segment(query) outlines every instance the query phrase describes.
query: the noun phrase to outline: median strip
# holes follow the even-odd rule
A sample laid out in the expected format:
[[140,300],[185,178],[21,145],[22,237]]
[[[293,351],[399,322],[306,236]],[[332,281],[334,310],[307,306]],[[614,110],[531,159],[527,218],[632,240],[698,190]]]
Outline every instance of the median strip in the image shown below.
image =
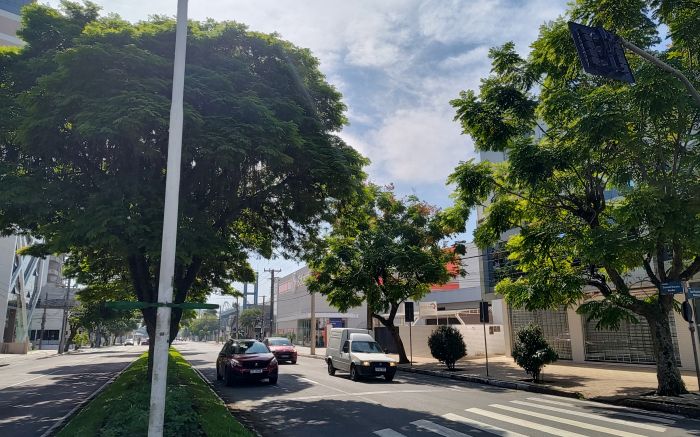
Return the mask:
[[[168,378],[164,431],[165,436],[253,436],[253,434],[235,420],[221,400],[215,395],[179,352],[171,349],[169,353]],[[143,354],[108,387],[72,419],[57,435],[63,437],[82,435],[147,435],[150,391],[147,375],[147,354]]]

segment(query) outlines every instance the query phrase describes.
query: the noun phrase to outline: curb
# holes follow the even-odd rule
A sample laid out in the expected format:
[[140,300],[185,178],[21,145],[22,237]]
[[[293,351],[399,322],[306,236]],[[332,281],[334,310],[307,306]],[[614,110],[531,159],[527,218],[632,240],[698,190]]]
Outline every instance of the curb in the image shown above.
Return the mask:
[[254,435],[258,437],[262,437],[262,434],[254,428],[254,426],[248,421],[234,414],[232,410],[219,394],[216,390],[213,382],[207,379],[201,371],[190,363],[190,366],[216,397],[226,408],[229,413],[233,417],[240,423],[250,432]]
[[303,354],[299,353],[298,355],[303,357],[316,359],[325,360],[325,356],[323,355],[317,355]]
[[695,420],[700,416],[700,408],[679,404],[658,402],[656,401],[651,401],[640,399],[623,399],[618,401],[609,403],[617,405],[660,412],[679,414]]
[[39,437],[47,437],[52,436],[62,429],[70,419],[76,415],[90,402],[101,393],[129,368],[133,365],[134,361],[132,361],[120,371],[87,397],[59,420]]

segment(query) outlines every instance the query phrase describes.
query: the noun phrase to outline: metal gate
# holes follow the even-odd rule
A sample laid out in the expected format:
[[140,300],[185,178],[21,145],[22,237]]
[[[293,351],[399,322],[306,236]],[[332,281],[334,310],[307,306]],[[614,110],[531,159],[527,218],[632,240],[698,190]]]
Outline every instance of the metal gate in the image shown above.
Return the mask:
[[[655,359],[650,329],[644,317],[638,316],[639,323],[622,322],[619,330],[615,331],[606,329],[597,331],[595,327],[596,321],[584,321],[585,360],[590,361],[612,362],[655,365]],[[674,314],[670,313],[670,326],[676,362],[680,365],[680,360]]]
[[572,360],[570,332],[567,313],[564,306],[557,310],[542,310],[532,311],[510,308],[510,322],[513,341],[515,341],[518,331],[531,323],[536,324],[540,326],[546,339],[549,344],[559,355],[559,359],[568,360]]

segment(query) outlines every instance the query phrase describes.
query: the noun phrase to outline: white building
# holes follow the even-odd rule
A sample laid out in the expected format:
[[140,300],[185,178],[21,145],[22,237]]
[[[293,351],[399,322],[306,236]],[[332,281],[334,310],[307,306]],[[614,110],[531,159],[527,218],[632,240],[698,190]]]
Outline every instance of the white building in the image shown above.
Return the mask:
[[326,326],[356,328],[366,328],[366,304],[345,312],[340,312],[329,304],[325,297],[317,293],[312,296],[309,292],[305,282],[309,274],[309,267],[303,267],[295,272],[280,278],[277,287],[277,295],[275,302],[276,334],[281,335],[293,335],[295,343],[302,345],[309,345],[311,334],[311,316],[312,298],[314,299],[317,346],[326,347]]
[[0,46],[16,45],[20,45],[24,43],[15,35],[20,25],[20,10],[22,6],[32,2],[32,0],[0,0]]

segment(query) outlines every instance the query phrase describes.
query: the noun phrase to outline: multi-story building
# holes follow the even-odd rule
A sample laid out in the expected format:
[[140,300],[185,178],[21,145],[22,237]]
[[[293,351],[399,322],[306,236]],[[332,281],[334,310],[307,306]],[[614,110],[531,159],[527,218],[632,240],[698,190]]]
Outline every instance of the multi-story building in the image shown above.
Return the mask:
[[366,319],[366,304],[345,312],[340,312],[329,304],[325,297],[317,293],[312,296],[309,292],[305,282],[309,274],[309,267],[303,267],[295,272],[280,278],[277,287],[277,296],[275,300],[276,316],[275,325],[277,334],[293,336],[295,342],[301,345],[310,345],[311,338],[312,298],[315,312],[317,346],[326,347],[326,326],[356,328],[365,328],[367,324]]
[[21,45],[22,41],[15,35],[20,25],[20,11],[23,6],[34,1],[32,0],[0,0],[0,46],[15,45]]
[[[656,364],[650,330],[644,319],[637,323],[621,322],[620,330],[596,329],[596,321],[590,321],[576,312],[577,307],[561,308],[554,310],[531,311],[502,305],[502,318],[504,327],[506,354],[511,355],[514,333],[533,322],[541,326],[548,341],[559,355],[560,359],[576,362],[597,362],[639,364]],[[486,296],[494,296],[494,286],[503,278],[516,273],[515,265],[508,261],[505,241],[517,232],[513,230],[502,235],[502,243],[482,251],[481,286]],[[691,370],[694,365],[691,340],[686,322],[676,314],[671,314],[671,330],[676,356],[681,368]],[[480,160],[497,163],[507,160],[507,155],[500,152],[480,152]],[[635,293],[643,293],[649,290],[656,292],[652,285],[641,280],[645,275],[640,271]],[[477,208],[477,219],[480,223],[484,216],[484,208]],[[611,199],[618,196],[617,191],[606,192],[606,198]],[[595,298],[595,292],[591,288],[590,293],[590,298]]]

